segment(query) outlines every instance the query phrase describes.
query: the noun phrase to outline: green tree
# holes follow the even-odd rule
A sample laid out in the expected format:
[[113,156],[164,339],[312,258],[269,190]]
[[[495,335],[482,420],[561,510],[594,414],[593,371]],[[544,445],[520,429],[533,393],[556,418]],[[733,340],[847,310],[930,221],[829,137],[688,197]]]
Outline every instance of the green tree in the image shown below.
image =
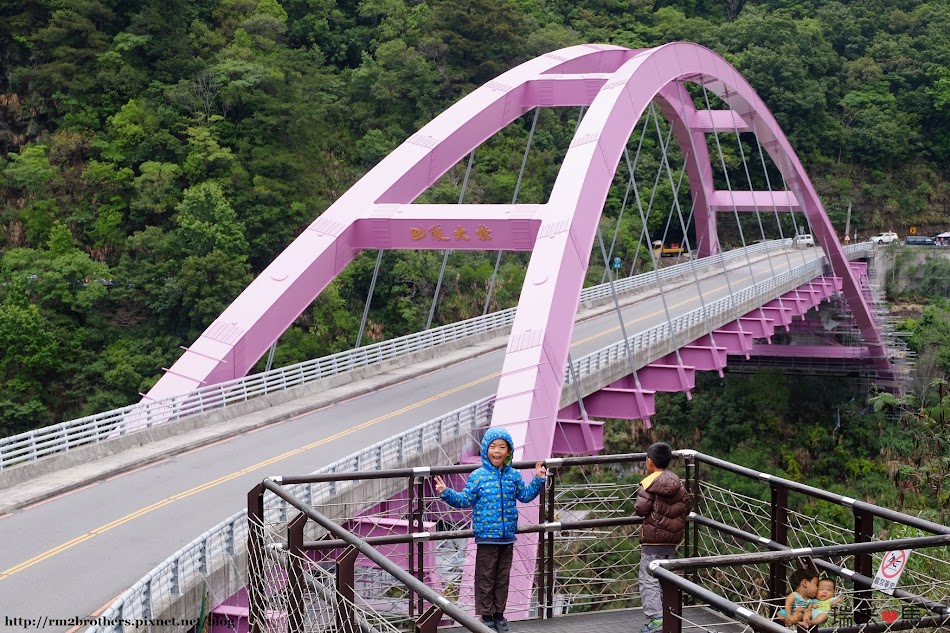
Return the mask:
[[894,475],[894,482],[900,493],[902,507],[907,511],[918,511],[933,516],[933,520],[945,524],[950,516],[950,423],[947,419],[947,414],[950,409],[950,392],[946,379],[940,378],[930,384],[931,391],[939,395],[932,407],[921,403],[913,393],[896,397],[888,393],[879,394],[870,400],[876,410],[891,409],[899,412],[904,440],[899,446],[901,461]]
[[23,280],[16,280],[8,287],[0,306],[0,345],[6,352],[0,356],[0,433],[5,437],[53,422],[49,402],[43,399],[48,382],[52,382],[62,351],[54,334],[52,324],[48,323],[37,307],[28,301]]
[[180,239],[182,251],[193,255],[204,256],[216,251],[237,259],[246,258],[248,246],[242,226],[219,185],[213,182],[204,182],[185,190],[182,202],[177,207],[177,235]]
[[428,16],[427,34],[420,43],[420,47],[440,72],[442,84],[449,90],[449,94],[456,96],[486,82],[524,60],[525,52],[522,34],[530,31],[531,25],[514,0],[445,0],[435,4]]
[[48,146],[39,144],[25,147],[22,152],[9,154],[9,162],[4,171],[7,178],[31,199],[47,197],[49,193],[49,188],[57,175],[58,171],[49,161],[48,152]]
[[140,227],[161,222],[163,218],[168,217],[179,202],[181,197],[180,183],[183,170],[176,164],[153,161],[147,161],[139,165],[139,171],[140,175],[135,178],[133,184],[136,194],[131,203],[132,219],[135,226]]

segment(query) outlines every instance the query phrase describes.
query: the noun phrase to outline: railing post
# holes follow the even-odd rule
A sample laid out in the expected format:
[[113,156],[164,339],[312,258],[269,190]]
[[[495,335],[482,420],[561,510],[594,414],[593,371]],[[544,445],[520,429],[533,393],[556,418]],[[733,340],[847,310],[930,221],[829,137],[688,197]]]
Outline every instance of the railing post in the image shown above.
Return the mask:
[[[556,540],[557,536],[555,532],[551,532],[548,538],[547,544],[546,571],[547,576],[546,583],[548,617],[554,617],[555,566],[555,554]],[[556,501],[556,485],[559,469],[555,468],[551,475],[550,487],[547,492],[549,502],[547,508],[548,516],[548,520],[553,522],[555,518],[557,510]]]
[[[774,542],[784,545],[788,545],[788,489],[782,486],[770,481],[771,496],[770,509],[770,539]],[[784,562],[770,562],[769,567],[769,596],[774,602],[783,599],[787,594],[785,573],[786,569]]]
[[143,617],[147,619],[151,619],[153,615],[152,608],[152,591],[151,589],[152,579],[149,575],[145,581],[142,591],[141,605]]
[[[416,494],[415,481],[414,477],[410,476],[408,481],[407,490],[407,509],[408,529],[409,533],[413,532],[415,528],[415,498]],[[415,546],[411,541],[407,546],[408,562],[407,560],[408,571],[414,575],[416,575]],[[415,605],[415,593],[411,588],[407,587],[408,595],[408,616],[410,620],[414,619],[416,614]]]
[[[860,591],[856,589],[854,595],[854,624],[864,624],[871,621],[872,609],[872,591],[868,588]],[[855,522],[854,543],[871,542],[873,535],[873,522],[874,516],[869,512],[853,508]],[[868,553],[855,554],[855,571],[859,574],[872,578],[874,577],[872,555]]]
[[289,524],[287,530],[288,552],[288,577],[289,593],[288,614],[289,618],[288,627],[288,633],[304,633],[304,603],[303,599],[304,577],[304,571],[303,566],[307,556],[303,546],[303,533],[307,520],[307,516],[299,512]]
[[337,596],[336,612],[335,617],[338,631],[342,633],[357,633],[358,629],[356,622],[353,606],[355,602],[355,561],[359,550],[354,545],[348,545],[337,559],[335,564],[336,576],[335,585]]
[[[249,633],[261,633],[264,614],[264,605],[263,601],[265,594],[263,566],[263,548],[264,488],[262,484],[257,484],[248,494],[248,532],[247,539],[248,573]],[[259,566],[255,574],[255,563]]]
[[169,584],[169,588],[171,595],[176,596],[182,595],[181,586],[181,566],[180,557],[177,555],[172,563]]
[[[700,496],[699,475],[699,464],[695,459],[694,454],[688,454],[685,459],[687,484],[687,488],[690,493],[690,500],[691,510],[698,513]],[[699,557],[699,525],[693,521],[685,533],[685,550],[690,557]],[[696,583],[696,572],[694,571],[689,574],[692,581]]]
[[677,587],[660,579],[662,593],[663,613],[663,633],[682,633],[682,591]]
[[415,623],[415,633],[437,633],[438,629],[438,625],[442,617],[443,610],[432,604]]
[[205,575],[209,574],[209,535],[203,538],[199,547],[198,562],[198,570],[200,574]]
[[[413,486],[415,486],[416,493],[415,497],[416,501],[415,506],[412,510],[411,533],[424,532],[425,493],[424,491],[425,479],[421,477],[417,480],[413,478]],[[416,577],[421,581],[425,582],[426,575],[425,562],[425,543],[422,539],[415,543],[410,543],[410,549],[416,548],[417,566],[415,573]],[[423,597],[421,594],[417,596],[417,612],[423,614],[425,610]]]

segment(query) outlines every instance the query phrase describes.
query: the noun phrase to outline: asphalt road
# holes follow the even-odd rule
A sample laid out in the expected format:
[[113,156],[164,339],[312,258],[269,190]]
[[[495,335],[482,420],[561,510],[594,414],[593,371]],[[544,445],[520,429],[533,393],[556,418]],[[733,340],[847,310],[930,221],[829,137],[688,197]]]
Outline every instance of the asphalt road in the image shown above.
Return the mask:
[[[305,474],[366,446],[495,392],[504,354],[501,350],[479,356],[399,384],[349,399],[340,400],[323,409],[126,472],[0,517],[0,630],[24,630],[8,618],[60,618],[97,614],[153,567],[206,530],[239,510],[244,505],[247,491],[266,476],[276,474]],[[575,360],[620,339],[620,328],[616,312],[579,322],[574,329],[572,355]],[[665,321],[665,312],[659,296],[626,307],[623,314],[629,336]],[[672,316],[701,306],[695,283],[663,294]],[[767,260],[728,273],[733,292],[772,275]],[[729,290],[723,274],[701,281],[706,303],[726,295]],[[796,266],[819,250],[792,251],[791,264]],[[789,268],[786,256],[775,256],[772,265],[776,275]],[[47,631],[66,631],[68,626],[46,626]]]

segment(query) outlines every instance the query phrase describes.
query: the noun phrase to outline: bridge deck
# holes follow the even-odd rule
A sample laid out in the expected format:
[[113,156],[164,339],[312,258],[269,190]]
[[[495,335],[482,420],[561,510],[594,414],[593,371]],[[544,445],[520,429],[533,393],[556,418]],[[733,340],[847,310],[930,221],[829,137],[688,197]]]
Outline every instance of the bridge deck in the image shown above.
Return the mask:
[[[563,615],[550,620],[527,620],[510,622],[511,633],[587,633],[594,631],[601,633],[636,633],[647,622],[640,608],[636,608]],[[744,627],[705,606],[683,607],[683,618],[682,629],[684,633],[691,633],[697,631],[708,631],[718,633],[739,633]],[[438,629],[445,633],[466,633],[467,629],[456,626]]]

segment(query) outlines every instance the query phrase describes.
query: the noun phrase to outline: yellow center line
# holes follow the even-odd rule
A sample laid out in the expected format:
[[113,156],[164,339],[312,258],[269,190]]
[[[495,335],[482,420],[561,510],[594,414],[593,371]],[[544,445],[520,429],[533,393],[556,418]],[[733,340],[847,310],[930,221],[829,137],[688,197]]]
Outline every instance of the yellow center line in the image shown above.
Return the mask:
[[327,437],[294,449],[168,497],[87,532],[8,569],[0,573],[0,581],[8,578],[15,574],[31,567],[90,539],[175,502],[189,497],[275,463],[336,440],[452,394],[469,388],[498,376],[500,372],[495,372],[486,376],[406,406]]
[[[580,339],[570,345],[573,347],[596,339],[608,334],[613,333],[621,329],[621,325],[617,325],[597,333],[584,339]],[[666,312],[662,308],[655,311],[624,322],[624,326],[631,325]],[[668,306],[670,310],[696,301],[696,297],[692,297]],[[727,288],[725,283],[708,291],[709,294],[714,293]],[[747,275],[736,280],[736,283],[740,283],[752,277]]]
[[[39,563],[49,559],[88,540],[173,503],[210,489],[244,475],[318,447],[379,423],[499,376],[500,372],[494,372],[485,376],[460,386],[450,389],[322,439],[294,449],[163,499],[85,533],[14,566],[0,572],[0,580],[6,579]],[[619,330],[619,325],[572,343],[570,347],[575,347]],[[662,313],[662,309],[627,321],[624,325],[630,325]],[[677,308],[696,299],[692,297],[669,307]],[[726,287],[722,285],[710,291],[715,292]]]

